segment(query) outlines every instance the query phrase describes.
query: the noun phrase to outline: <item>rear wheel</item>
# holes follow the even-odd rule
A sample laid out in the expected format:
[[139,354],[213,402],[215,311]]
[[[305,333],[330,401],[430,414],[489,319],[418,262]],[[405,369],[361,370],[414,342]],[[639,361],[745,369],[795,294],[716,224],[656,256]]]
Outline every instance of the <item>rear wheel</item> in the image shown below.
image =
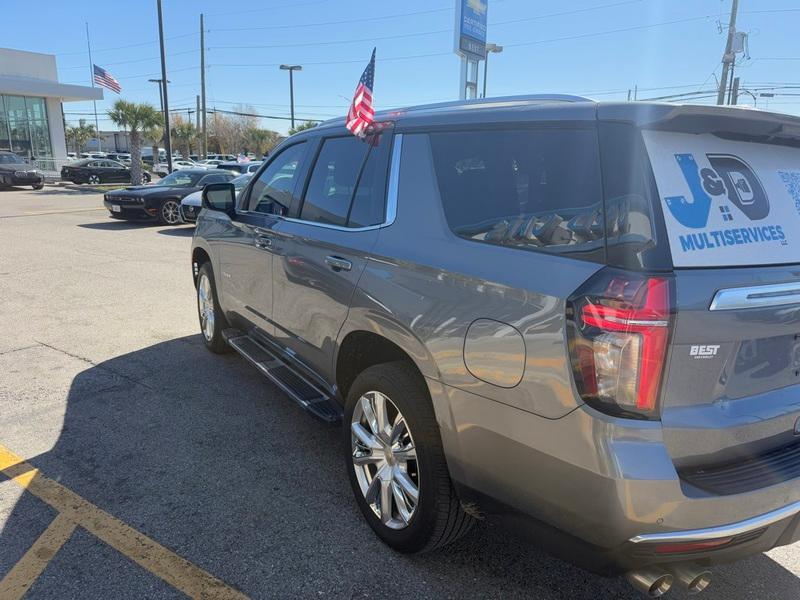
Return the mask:
[[171,225],[177,225],[180,221],[180,202],[174,199],[168,199],[163,201],[159,209],[159,220],[162,224]]
[[90,174],[87,180],[88,184],[95,185],[100,184],[101,182],[100,176],[96,174]]
[[152,178],[151,177],[149,173],[145,172],[142,175],[142,181],[145,183],[150,183]]
[[40,190],[44,188],[44,183],[40,183],[32,186],[33,189],[36,190]]
[[468,531],[474,522],[461,506],[450,479],[437,424],[425,383],[412,365],[404,362],[393,362],[370,367],[360,374],[350,389],[345,407],[344,428],[346,462],[351,483],[359,507],[375,533],[387,544],[398,551],[409,553],[432,550],[453,541]]
[[227,323],[218,301],[213,273],[210,262],[206,262],[200,268],[197,281],[197,297],[198,313],[201,331],[206,347],[214,353],[224,353],[230,350],[222,335],[222,331],[227,327]]

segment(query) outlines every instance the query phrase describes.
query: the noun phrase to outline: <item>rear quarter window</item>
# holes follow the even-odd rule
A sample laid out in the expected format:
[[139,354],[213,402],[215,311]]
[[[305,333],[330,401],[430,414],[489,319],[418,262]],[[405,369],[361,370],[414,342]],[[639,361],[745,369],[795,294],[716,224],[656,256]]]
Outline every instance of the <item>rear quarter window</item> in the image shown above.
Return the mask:
[[800,262],[800,148],[789,146],[727,139],[711,134],[697,134],[662,131],[644,131],[643,135],[655,177],[673,262],[676,267],[750,266],[795,263]]
[[599,262],[604,261],[604,214],[596,130],[563,128],[535,130],[487,130],[429,133],[433,161],[445,216],[452,231],[464,239],[526,250],[558,253]]

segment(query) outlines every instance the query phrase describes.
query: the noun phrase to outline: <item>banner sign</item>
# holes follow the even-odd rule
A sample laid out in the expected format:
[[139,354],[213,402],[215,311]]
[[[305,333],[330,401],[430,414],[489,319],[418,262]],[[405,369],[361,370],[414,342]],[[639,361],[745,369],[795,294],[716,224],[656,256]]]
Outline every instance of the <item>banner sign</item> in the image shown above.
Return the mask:
[[484,59],[486,51],[486,43],[488,0],[456,0],[456,38],[455,49],[456,53],[476,58]]
[[741,266],[800,262],[800,148],[727,140],[708,134],[694,134],[654,131],[644,131],[643,135],[655,176],[669,239],[674,267],[691,267]]

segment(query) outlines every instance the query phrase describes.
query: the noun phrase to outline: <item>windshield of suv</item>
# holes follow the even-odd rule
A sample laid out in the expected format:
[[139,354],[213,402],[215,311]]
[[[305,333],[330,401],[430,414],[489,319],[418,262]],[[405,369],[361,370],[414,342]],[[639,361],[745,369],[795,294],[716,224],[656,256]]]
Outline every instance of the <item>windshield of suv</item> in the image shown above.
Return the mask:
[[14,154],[0,153],[0,164],[25,164],[23,160],[18,156]]
[[194,173],[183,171],[176,171],[160,180],[156,185],[175,187],[193,187],[205,173]]

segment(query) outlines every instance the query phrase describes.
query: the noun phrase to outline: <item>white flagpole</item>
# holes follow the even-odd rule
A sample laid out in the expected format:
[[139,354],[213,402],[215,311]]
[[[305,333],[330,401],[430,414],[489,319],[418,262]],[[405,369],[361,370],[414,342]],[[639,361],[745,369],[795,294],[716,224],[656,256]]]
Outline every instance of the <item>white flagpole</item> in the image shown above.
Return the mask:
[[[88,53],[89,57],[90,77],[91,84],[93,88],[95,87],[94,70],[94,64],[92,58],[88,22],[86,22],[86,32]],[[98,151],[101,151],[101,139],[99,127],[98,116],[96,104],[96,100],[93,100],[96,130],[98,145]]]

